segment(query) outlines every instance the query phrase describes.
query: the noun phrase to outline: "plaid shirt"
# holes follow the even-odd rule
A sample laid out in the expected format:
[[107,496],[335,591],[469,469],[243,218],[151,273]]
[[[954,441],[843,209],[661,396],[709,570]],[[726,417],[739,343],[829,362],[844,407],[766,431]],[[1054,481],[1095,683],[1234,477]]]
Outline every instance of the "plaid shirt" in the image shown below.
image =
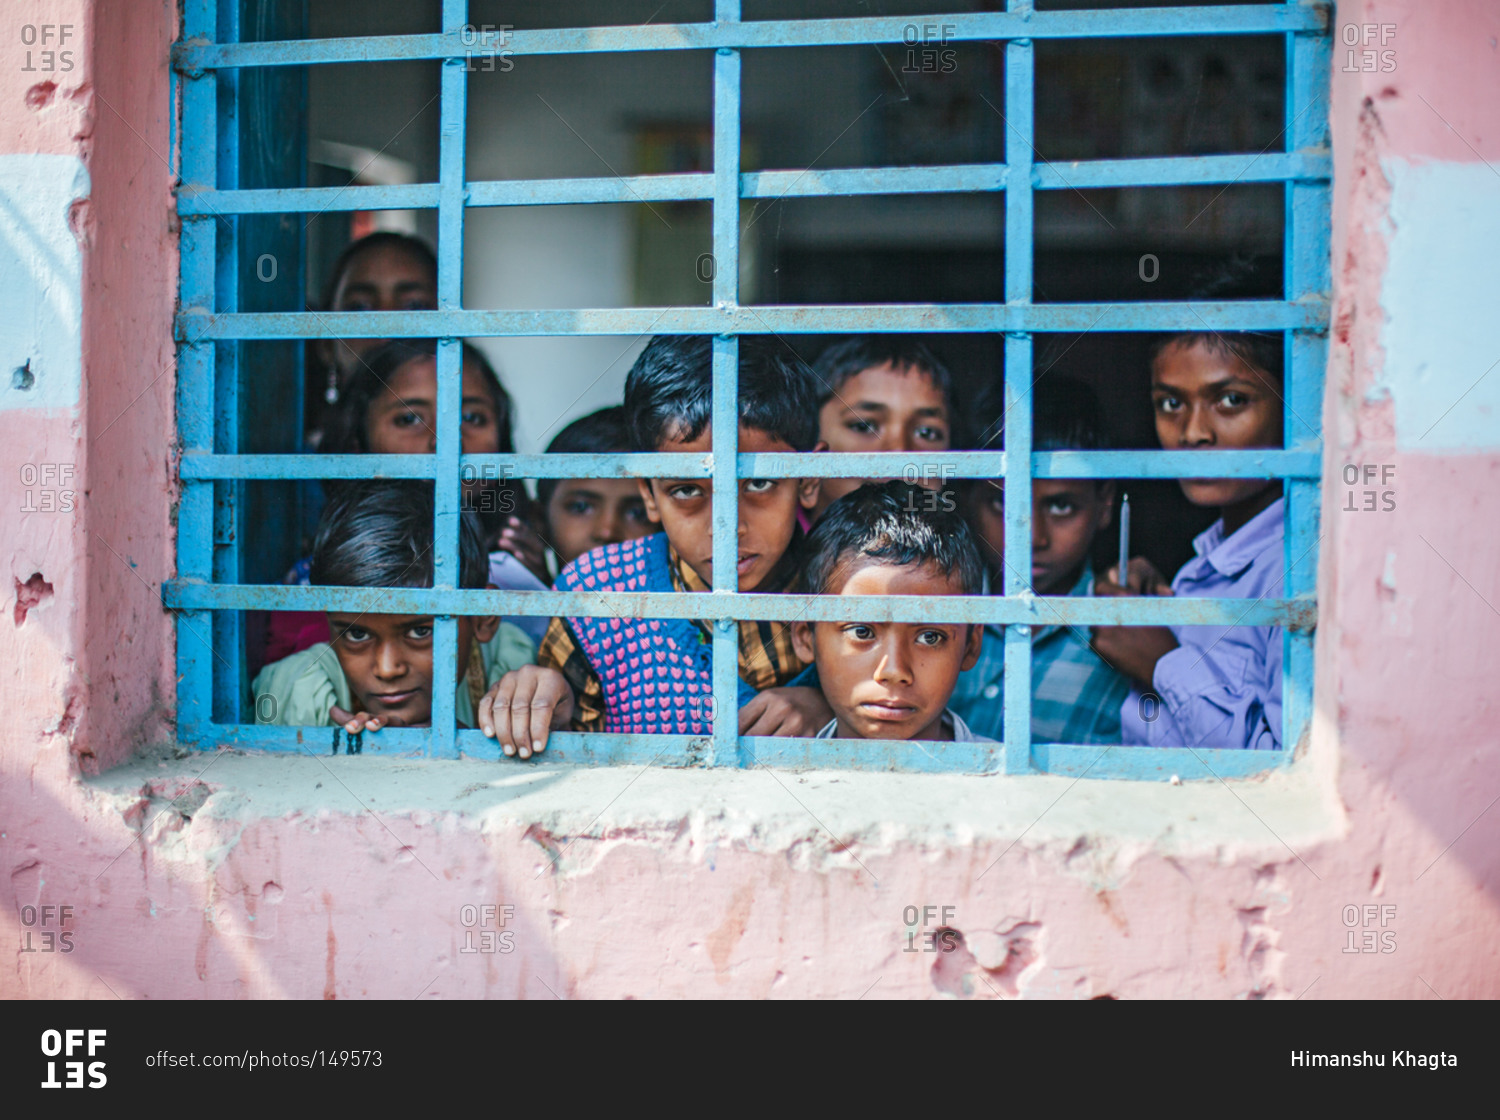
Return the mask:
[[[1088,627],[1052,625],[1032,629],[1032,741],[1075,744],[1119,743],[1121,739],[1120,709],[1130,689],[1128,679],[1105,663],[1090,647]],[[978,735],[1003,740],[1004,692],[1004,627],[987,625],[979,660],[972,669],[961,674],[949,704]],[[1088,597],[1093,591],[1093,574],[1086,569],[1069,594]]]
[[[565,618],[552,619],[538,652],[537,664],[559,670],[573,689],[576,707],[571,729],[578,731],[600,731],[604,729],[606,711],[604,687]],[[793,650],[790,623],[740,620],[738,670],[740,677],[757,691],[785,684],[805,667]],[[669,546],[669,564],[674,590],[681,592],[709,592],[710,586]],[[708,624],[696,621],[705,641],[712,640]],[[765,586],[757,591],[790,590],[786,587]]]

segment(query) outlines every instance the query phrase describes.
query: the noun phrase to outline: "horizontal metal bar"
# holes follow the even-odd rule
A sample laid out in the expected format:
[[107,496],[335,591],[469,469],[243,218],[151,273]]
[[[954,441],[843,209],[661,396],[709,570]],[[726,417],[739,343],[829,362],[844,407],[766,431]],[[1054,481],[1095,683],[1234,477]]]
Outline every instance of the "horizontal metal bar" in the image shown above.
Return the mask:
[[[1172,186],[1237,182],[1320,181],[1331,177],[1331,158],[1327,152],[1275,153],[1038,163],[1032,171],[1035,190],[1101,189],[1135,186]],[[835,169],[775,170],[741,174],[740,197],[751,199],[983,192],[1004,190],[1008,173],[1004,164]],[[178,213],[183,216],[224,215],[240,213],[294,213],[436,208],[438,185],[420,184],[238,190],[215,190],[185,184],[178,193]],[[465,189],[469,207],[662,202],[712,199],[712,173],[675,174],[470,182]]]
[[[546,753],[537,760],[587,765],[653,765],[665,767],[702,765],[704,737],[558,733],[551,735]],[[332,755],[333,727],[295,727],[265,724],[203,724],[198,737],[185,742],[194,749],[209,750],[225,747],[280,753],[304,753]],[[361,735],[361,753],[422,756],[428,753],[432,744],[431,728],[390,727]],[[473,757],[496,759],[503,757],[497,741],[485,738],[478,730],[458,731],[459,749]],[[346,753],[347,736],[340,734],[340,753]]]
[[1149,450],[1083,451],[1068,450],[1033,453],[1033,475],[1038,478],[1162,478],[1319,478],[1321,468],[1321,453],[1317,450],[1300,448],[1288,450]]
[[467,185],[467,205],[475,207],[617,203],[667,202],[711,199],[713,192],[713,177],[711,173],[683,173],[627,176],[493,181],[477,181]]
[[1036,770],[1053,775],[1088,778],[1168,781],[1175,777],[1183,781],[1241,778],[1279,768],[1291,763],[1291,752],[1200,748],[1167,748],[1033,743],[1032,762]]
[[[1312,450],[1173,451],[1046,451],[1033,454],[1033,475],[1042,478],[1317,478],[1321,455]],[[955,451],[919,453],[745,453],[738,455],[737,470],[740,478],[897,478],[942,480],[1005,477],[1004,451]],[[311,455],[277,454],[229,455],[189,452],[180,458],[180,478],[189,481],[221,479],[433,479],[434,455]],[[633,454],[481,454],[461,456],[463,476],[468,479],[711,478],[712,456],[687,453]]]
[[[1032,455],[1033,475],[1044,478],[1244,478],[1319,477],[1320,454],[1307,450],[1266,450],[1230,451],[1077,451],[1039,452]],[[1004,451],[951,451],[919,453],[770,453],[742,454],[737,458],[740,478],[904,478],[911,480],[999,479],[1005,477]]]
[[[292,454],[231,455],[188,453],[180,458],[180,476],[185,480],[234,479],[333,479],[434,478],[436,455],[362,454],[335,455],[327,454],[298,455]],[[484,480],[525,478],[536,479],[663,477],[678,478],[710,478],[712,458],[696,453],[634,453],[630,454],[489,454],[460,456],[461,470],[465,478]]]
[[814,169],[771,170],[741,174],[740,196],[748,199],[943,193],[989,192],[1003,190],[1008,176],[1005,164],[972,165],[895,167],[818,170]]
[[259,213],[314,213],[367,210],[436,209],[439,185],[430,183],[390,185],[353,185],[338,187],[257,189],[212,189],[185,183],[178,189],[177,212],[185,217]]
[[[992,743],[940,743],[907,741],[753,737],[737,738],[737,763],[739,768],[762,766],[798,770],[821,769],[850,769],[920,773],[994,774],[1000,772],[1000,745]],[[537,762],[589,766],[653,766],[677,768],[707,766],[711,739],[700,737],[599,733],[553,733]],[[462,752],[476,758],[504,758],[497,742],[475,731],[459,733]]]
[[[332,755],[333,727],[297,727],[268,724],[224,724],[203,722],[197,726],[198,738],[184,737],[183,742],[194,749],[240,748],[280,753],[308,753],[320,756]],[[427,753],[430,745],[430,728],[389,727],[361,736],[361,752],[419,756]],[[345,753],[346,736],[340,734],[340,754]]]
[[[982,775],[999,773],[1002,744],[751,737],[739,737],[739,767],[765,766],[792,770],[835,769],[913,773],[956,773]],[[1032,761],[1039,772],[1094,779],[1211,780],[1241,778],[1283,766],[1291,761],[1289,752],[1048,744],[1034,744]],[[505,758],[497,741],[475,730],[460,730],[457,736],[460,752],[469,757],[537,767],[555,766],[704,768],[710,740],[703,736],[552,732],[545,751],[528,764]],[[332,755],[333,729],[259,725],[206,724],[184,745],[201,751],[229,748],[323,756]],[[391,728],[361,735],[361,754],[419,756],[428,748],[430,728]],[[340,735],[340,754],[347,751],[347,736]]]
[[189,452],[180,455],[179,474],[184,481],[201,481],[217,479],[430,479],[434,477],[435,455],[394,455],[250,454],[238,455]]
[[634,336],[654,334],[753,334],[1066,332],[1119,331],[1327,329],[1329,303],[1325,298],[1302,301],[1147,302],[1112,304],[923,304],[819,306],[717,306],[650,308],[348,312],[213,313],[197,307],[186,308],[176,317],[177,340],[337,338]]
[[167,607],[186,610],[359,611],[390,614],[727,619],[753,619],[771,621],[918,621],[998,624],[1286,626],[1309,630],[1316,624],[1316,605],[1309,599],[1241,599],[1154,597],[1089,598],[1085,597],[911,596],[843,596],[646,592],[444,590],[408,588],[343,588],[277,585],[209,584],[173,579],[162,586]]
[[1283,153],[1238,153],[1202,156],[1096,160],[1072,162],[1037,162],[1032,170],[1033,187],[1040,190],[1093,189],[1145,186],[1180,186],[1231,183],[1328,180],[1331,176],[1331,154],[1326,151]]
[[993,40],[1279,33],[1323,30],[1324,13],[1312,4],[1090,10],[937,14],[907,17],[612,26],[505,31],[482,43],[473,32],[220,44],[189,40],[173,45],[173,66],[184,73],[207,69],[452,58],[477,59],[507,53],[512,56],[614,52],[902,43],[925,24],[943,28],[945,42]]

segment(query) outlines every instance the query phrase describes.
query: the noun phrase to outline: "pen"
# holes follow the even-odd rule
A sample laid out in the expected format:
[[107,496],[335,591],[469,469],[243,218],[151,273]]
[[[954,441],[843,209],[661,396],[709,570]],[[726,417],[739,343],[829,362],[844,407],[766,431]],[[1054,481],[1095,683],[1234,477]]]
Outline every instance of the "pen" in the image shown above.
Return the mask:
[[1117,576],[1119,585],[1123,587],[1129,587],[1126,575],[1129,555],[1130,519],[1130,508],[1128,491],[1122,495],[1119,522],[1119,543]]

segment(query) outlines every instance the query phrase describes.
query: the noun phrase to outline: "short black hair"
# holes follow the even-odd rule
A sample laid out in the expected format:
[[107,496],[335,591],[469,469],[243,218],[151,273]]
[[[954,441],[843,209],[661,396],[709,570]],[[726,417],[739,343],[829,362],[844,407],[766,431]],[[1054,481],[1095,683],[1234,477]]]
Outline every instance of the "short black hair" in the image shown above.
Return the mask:
[[817,385],[819,410],[852,378],[869,369],[887,365],[898,371],[911,369],[928,375],[942,392],[949,411],[950,423],[957,424],[957,410],[954,405],[952,373],[920,337],[881,334],[851,336],[832,343],[821,351],[813,366]]
[[894,566],[928,565],[956,577],[964,595],[982,592],[983,568],[978,548],[964,518],[949,506],[941,494],[897,480],[880,483],[869,483],[833,502],[814,527],[807,541],[805,580],[809,593],[828,593],[837,578],[856,558],[867,558],[879,564]]
[[[624,407],[617,405],[600,409],[574,420],[563,428],[546,447],[546,453],[567,453],[571,454],[628,452],[633,450]],[[561,480],[557,479],[538,479],[537,484],[537,501],[544,511]]]
[[[712,349],[710,336],[658,336],[649,342],[632,367],[625,382],[624,407],[634,451],[655,452],[668,439],[694,440],[711,422]],[[817,405],[812,370],[782,343],[753,336],[739,338],[738,387],[739,420],[742,425],[768,433],[799,452],[812,451],[818,439]]]
[[413,236],[393,231],[377,231],[348,244],[337,257],[326,279],[321,301],[322,310],[332,310],[332,304],[339,285],[354,258],[367,251],[382,248],[396,248],[415,258],[432,273],[434,287],[437,281],[438,263],[434,251],[426,242]]
[[[1149,362],[1153,368],[1163,352],[1175,346],[1186,348],[1201,346],[1216,356],[1237,358],[1243,363],[1280,381],[1284,380],[1284,334],[1278,331],[1182,331],[1159,336],[1152,345]],[[1196,276],[1190,286],[1189,300],[1195,302],[1277,298],[1281,295],[1279,263],[1274,275],[1264,259],[1238,254],[1211,265]]]
[[[310,583],[319,586],[432,588],[434,575],[433,535],[434,508],[433,483],[422,479],[354,483],[340,488],[323,511],[314,542],[310,568]],[[483,589],[488,581],[489,561],[479,520],[472,512],[460,513],[460,587]]]
[[[1073,377],[1059,374],[1043,375],[1033,386],[1033,451],[1076,450],[1108,450],[1114,442],[1106,423],[1098,397],[1089,385]],[[976,401],[975,412],[981,423],[986,424],[987,445],[1003,448],[1005,407],[1003,378],[996,378],[982,389]]]

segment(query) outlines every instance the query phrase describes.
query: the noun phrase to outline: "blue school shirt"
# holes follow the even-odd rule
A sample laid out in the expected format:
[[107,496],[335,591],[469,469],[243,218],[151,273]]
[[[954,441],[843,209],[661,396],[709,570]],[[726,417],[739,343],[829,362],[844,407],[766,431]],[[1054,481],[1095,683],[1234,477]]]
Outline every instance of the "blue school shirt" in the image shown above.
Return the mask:
[[[1032,702],[1031,735],[1033,742],[1078,744],[1119,743],[1121,733],[1119,709],[1130,688],[1128,680],[1104,662],[1091,648],[1089,627],[1056,624],[1032,627]],[[979,659],[974,667],[960,675],[949,705],[978,735],[1004,740],[1004,626],[992,625],[985,627]],[[1068,596],[1092,596],[1093,574],[1085,569]]]
[[[1152,682],[1157,704],[1133,688],[1121,708],[1122,741],[1127,745],[1274,750],[1282,746],[1282,631],[1275,627],[1225,626],[1170,626],[1180,645],[1157,662]],[[1284,499],[1279,499],[1227,538],[1221,519],[1194,540],[1195,557],[1178,572],[1171,585],[1176,595],[1249,599],[1278,598],[1283,594],[1284,550]]]

